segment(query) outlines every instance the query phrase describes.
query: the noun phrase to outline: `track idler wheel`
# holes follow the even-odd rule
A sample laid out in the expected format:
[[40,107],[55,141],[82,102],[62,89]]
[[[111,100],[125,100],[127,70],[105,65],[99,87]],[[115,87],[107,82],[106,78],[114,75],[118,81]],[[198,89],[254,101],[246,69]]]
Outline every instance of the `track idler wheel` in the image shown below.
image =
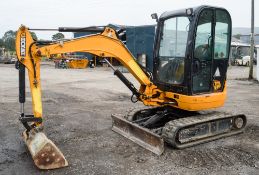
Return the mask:
[[237,129],[242,129],[240,128],[244,127],[245,123],[246,123],[242,117],[236,117],[235,119],[234,117],[233,126]]

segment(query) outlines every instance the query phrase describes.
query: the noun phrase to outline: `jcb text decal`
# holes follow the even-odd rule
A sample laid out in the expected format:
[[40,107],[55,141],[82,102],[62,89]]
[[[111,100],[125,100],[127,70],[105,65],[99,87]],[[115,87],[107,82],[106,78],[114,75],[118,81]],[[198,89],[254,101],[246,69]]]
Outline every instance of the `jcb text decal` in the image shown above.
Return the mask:
[[26,37],[25,33],[23,33],[21,34],[20,43],[20,56],[25,57],[26,55]]

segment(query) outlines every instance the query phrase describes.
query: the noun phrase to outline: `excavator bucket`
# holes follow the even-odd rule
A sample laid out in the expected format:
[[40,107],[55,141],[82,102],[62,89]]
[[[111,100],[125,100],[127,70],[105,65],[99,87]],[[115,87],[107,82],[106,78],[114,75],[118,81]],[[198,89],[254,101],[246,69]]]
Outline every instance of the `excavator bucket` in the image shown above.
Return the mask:
[[112,114],[112,119],[113,123],[112,126],[112,130],[120,134],[136,143],[146,149],[158,155],[161,155],[164,151],[164,142],[162,138],[158,135],[154,133],[153,133],[147,129],[141,127],[127,120],[122,116],[117,114]]
[[61,168],[69,165],[63,154],[51,140],[49,140],[43,132],[36,132],[32,130],[31,130],[29,134],[26,133],[26,130],[23,134],[23,138],[30,152],[34,162],[36,166],[40,169],[47,169],[45,170],[52,169]]

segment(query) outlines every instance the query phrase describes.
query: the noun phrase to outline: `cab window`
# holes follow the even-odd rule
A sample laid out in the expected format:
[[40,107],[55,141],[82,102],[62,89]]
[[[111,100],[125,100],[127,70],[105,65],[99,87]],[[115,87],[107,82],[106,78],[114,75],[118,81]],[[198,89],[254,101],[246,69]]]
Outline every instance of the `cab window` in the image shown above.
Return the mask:
[[159,55],[159,60],[158,64],[159,64],[157,72],[158,78],[161,82],[172,84],[179,84],[183,83],[184,77],[184,63],[187,41],[190,21],[189,21],[188,17],[173,17],[175,18],[170,18],[164,21],[163,26],[162,34],[160,42]]
[[229,57],[228,52],[229,48],[230,36],[229,38],[230,32],[230,19],[228,15],[225,11],[221,10],[216,10],[216,19],[215,34],[215,38],[214,55],[214,59],[225,59]]

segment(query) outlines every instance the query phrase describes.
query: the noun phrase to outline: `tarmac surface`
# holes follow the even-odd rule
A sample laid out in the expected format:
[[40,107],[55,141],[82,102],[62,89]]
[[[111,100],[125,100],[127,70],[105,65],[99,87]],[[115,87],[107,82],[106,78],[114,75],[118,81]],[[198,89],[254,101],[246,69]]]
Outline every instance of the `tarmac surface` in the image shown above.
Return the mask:
[[[249,120],[244,133],[182,150],[177,150],[167,146],[163,155],[157,156],[111,130],[111,113],[124,113],[129,108],[141,106],[140,102],[133,104],[130,100],[131,92],[113,74],[109,68],[101,68],[77,70],[69,69],[55,69],[53,65],[43,64],[41,68],[44,120],[45,133],[61,150],[69,162],[69,166],[62,169],[43,171],[38,170],[34,165],[30,155],[22,139],[21,134],[24,129],[18,119],[19,115],[18,90],[18,72],[13,65],[0,65],[0,174],[99,174],[131,174],[135,175],[154,174],[178,175],[183,174],[218,174],[222,175],[251,174],[259,174],[259,84],[255,81],[247,81],[248,67],[230,67],[228,74],[228,98],[225,106],[217,110],[245,114]],[[31,114],[31,100],[28,86],[25,110],[27,114]],[[136,82],[129,73],[124,73],[127,77]]]

